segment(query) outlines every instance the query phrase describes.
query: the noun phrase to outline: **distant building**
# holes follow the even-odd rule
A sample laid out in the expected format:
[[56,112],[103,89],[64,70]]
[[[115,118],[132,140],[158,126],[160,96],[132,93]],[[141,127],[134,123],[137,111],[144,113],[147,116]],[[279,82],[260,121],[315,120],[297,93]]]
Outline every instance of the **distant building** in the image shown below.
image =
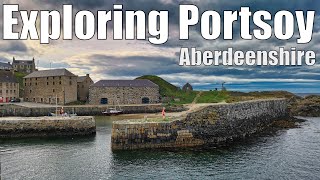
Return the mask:
[[19,84],[12,71],[0,71],[0,103],[6,102],[10,102],[10,100],[14,99],[19,98]]
[[13,70],[12,65],[9,63],[11,62],[5,63],[0,62],[0,72],[1,70],[4,71],[9,71]]
[[16,60],[14,57],[13,59],[12,66],[15,71],[29,74],[35,71],[37,71],[35,63],[35,59],[34,58],[31,60]]
[[79,76],[77,80],[77,92],[78,100],[83,101],[87,101],[89,97],[89,88],[91,84],[92,86],[93,82],[91,78],[90,77],[88,73],[86,76]]
[[159,90],[159,86],[149,80],[102,80],[90,86],[89,93],[89,104],[107,104],[111,105],[126,104],[141,104],[158,103],[160,97]]
[[182,90],[186,92],[191,91],[193,91],[193,88],[191,84],[187,83],[183,86]]
[[72,102],[77,101],[77,76],[65,69],[54,69],[52,70],[36,71],[24,77],[24,86],[25,84],[24,93],[24,100],[30,102],[44,103],[51,104],[55,104],[56,102],[59,104],[64,104]]

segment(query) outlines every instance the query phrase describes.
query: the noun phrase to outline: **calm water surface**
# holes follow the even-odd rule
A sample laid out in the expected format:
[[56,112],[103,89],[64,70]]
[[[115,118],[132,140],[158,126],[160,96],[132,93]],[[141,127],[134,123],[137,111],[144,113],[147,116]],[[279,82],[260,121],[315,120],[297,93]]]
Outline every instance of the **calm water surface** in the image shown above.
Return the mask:
[[279,131],[275,133],[268,133],[225,148],[201,150],[167,151],[152,150],[144,151],[133,151],[113,153],[110,148],[111,130],[112,118],[105,117],[97,119],[97,136],[82,138],[33,138],[14,140],[0,140],[1,152],[1,167],[2,179],[40,179],[53,180],[104,179],[320,179],[320,118],[310,118],[302,124],[301,128]]

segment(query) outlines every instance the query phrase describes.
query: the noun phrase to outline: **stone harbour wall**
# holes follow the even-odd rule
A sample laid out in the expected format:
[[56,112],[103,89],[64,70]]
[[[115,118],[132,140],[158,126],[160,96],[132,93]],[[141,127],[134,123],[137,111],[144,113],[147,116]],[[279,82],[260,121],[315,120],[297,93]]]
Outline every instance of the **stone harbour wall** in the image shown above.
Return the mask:
[[142,122],[118,121],[113,123],[112,134],[112,149],[115,150],[142,149],[149,148],[168,148],[191,147],[206,145],[218,145],[238,138],[242,138],[262,130],[268,126],[274,121],[281,119],[288,118],[287,102],[286,99],[274,99],[272,100],[264,100],[252,101],[229,104],[223,104],[211,105],[195,112],[190,113],[184,118],[168,122]]
[[[56,109],[55,107],[34,107],[30,108],[18,106],[11,105],[8,105],[4,106],[0,106],[0,117],[15,116],[29,117],[48,116],[49,112],[55,113]],[[103,116],[102,112],[106,110],[107,108],[111,108],[115,106],[63,106],[64,107],[64,111],[68,113],[69,114],[75,113],[80,116]],[[125,105],[121,106],[121,110],[122,109],[124,114],[149,113],[158,113],[162,111],[162,107],[164,107],[160,104],[156,104],[152,105],[151,104],[149,105]],[[186,108],[178,106],[176,107],[171,107],[167,109],[167,112],[180,112],[186,110]],[[62,106],[58,106],[59,111]],[[119,108],[118,105],[117,108]]]
[[9,137],[23,137],[44,136],[58,136],[81,135],[90,135],[95,134],[96,130],[95,120],[94,117],[88,116],[84,117],[8,117],[0,118],[0,138]]

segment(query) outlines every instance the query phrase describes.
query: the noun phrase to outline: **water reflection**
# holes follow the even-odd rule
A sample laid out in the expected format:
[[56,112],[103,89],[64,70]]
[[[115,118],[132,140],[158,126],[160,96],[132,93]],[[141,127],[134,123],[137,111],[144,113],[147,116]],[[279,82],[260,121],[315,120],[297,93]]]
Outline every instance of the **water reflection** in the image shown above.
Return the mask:
[[256,137],[252,137],[228,147],[203,149],[171,150],[144,150],[112,152],[110,146],[112,121],[126,118],[131,119],[133,117],[123,116],[115,117],[96,117],[97,131],[96,136],[86,137],[35,138],[13,139],[0,139],[2,168],[2,179],[9,179],[317,179],[320,175],[320,169],[318,165],[320,161],[320,118],[309,118],[301,128],[266,133]]

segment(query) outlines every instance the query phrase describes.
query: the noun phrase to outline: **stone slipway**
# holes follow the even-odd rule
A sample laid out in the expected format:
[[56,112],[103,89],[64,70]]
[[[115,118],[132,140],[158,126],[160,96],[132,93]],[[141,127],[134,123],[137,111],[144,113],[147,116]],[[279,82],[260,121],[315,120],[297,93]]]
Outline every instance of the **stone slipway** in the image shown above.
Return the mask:
[[94,117],[88,116],[82,117],[6,117],[0,118],[0,137],[21,137],[44,136],[60,136],[81,135],[90,135],[95,134],[96,130],[95,120]]
[[230,141],[239,138],[243,138],[264,129],[275,121],[288,118],[287,99],[269,99],[267,100],[259,100],[236,103],[226,104],[208,105],[188,112],[187,114],[180,117],[176,117],[169,121],[148,122],[133,120],[135,121],[118,121],[113,123],[112,132],[112,149],[115,150],[141,149],[156,148],[168,148],[191,147],[207,145],[216,145]]

